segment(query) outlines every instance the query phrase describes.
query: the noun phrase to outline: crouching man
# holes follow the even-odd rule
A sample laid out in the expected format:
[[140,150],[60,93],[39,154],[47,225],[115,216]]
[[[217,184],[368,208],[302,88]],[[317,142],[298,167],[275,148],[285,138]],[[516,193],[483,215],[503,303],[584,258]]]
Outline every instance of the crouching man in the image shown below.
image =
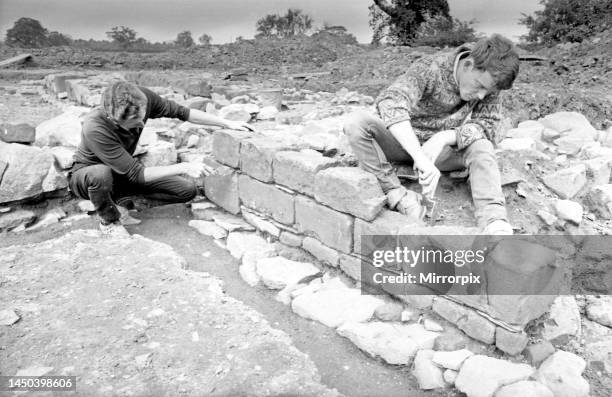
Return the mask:
[[422,196],[403,187],[391,163],[408,162],[417,172],[424,196],[433,197],[441,172],[467,168],[477,221],[484,234],[512,234],[512,228],[508,221],[500,175],[492,142],[497,142],[498,129],[501,119],[501,91],[510,89],[519,71],[519,59],[512,42],[496,34],[471,45],[464,45],[451,52],[443,52],[416,60],[394,83],[380,94],[375,103],[379,117],[360,112],[350,116],[343,128],[362,168],[374,174],[386,195],[389,208],[419,219],[423,216]]
[[181,163],[165,166],[144,167],[133,155],[146,121],[150,118],[175,118],[192,123],[219,126],[231,129],[250,130],[251,128],[245,123],[226,120],[195,109],[191,109],[162,98],[150,90],[121,80],[106,88],[102,96],[102,106],[95,109],[85,117],[82,125],[81,142],[74,157],[75,162],[69,175],[69,188],[78,196],[91,201],[100,220],[100,228],[105,234],[120,235],[128,235],[123,225],[134,221],[123,208],[121,213],[116,204],[118,198],[137,195],[170,203],[187,202],[194,198],[197,193],[195,183],[184,175],[196,178],[210,171],[203,163]]

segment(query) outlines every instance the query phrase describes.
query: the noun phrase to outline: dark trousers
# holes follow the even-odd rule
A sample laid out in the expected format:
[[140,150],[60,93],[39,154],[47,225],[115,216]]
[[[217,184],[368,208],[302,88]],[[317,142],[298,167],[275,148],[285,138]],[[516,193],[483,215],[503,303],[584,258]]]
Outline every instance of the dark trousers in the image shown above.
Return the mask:
[[101,164],[81,168],[71,174],[69,178],[69,187],[77,196],[91,201],[98,215],[104,223],[111,223],[116,221],[120,218],[120,214],[115,205],[115,201],[123,197],[132,196],[140,196],[169,203],[187,202],[193,199],[198,192],[195,183],[191,180],[181,176],[172,176],[159,179],[151,182],[137,183],[128,180],[125,176],[114,173],[110,167]]

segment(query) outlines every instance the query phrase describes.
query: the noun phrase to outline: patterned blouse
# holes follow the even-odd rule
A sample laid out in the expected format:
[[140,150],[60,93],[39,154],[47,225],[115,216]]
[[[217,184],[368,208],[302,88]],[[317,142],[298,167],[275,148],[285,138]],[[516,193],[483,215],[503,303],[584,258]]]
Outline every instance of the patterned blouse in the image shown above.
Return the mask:
[[458,85],[454,77],[455,60],[458,56],[471,50],[470,45],[464,45],[451,52],[447,51],[418,59],[389,87],[381,92],[375,102],[379,114],[387,127],[400,122],[409,120],[420,142],[423,143],[440,130],[456,129],[457,137],[457,148],[462,150],[478,139],[487,139],[496,144],[500,137],[498,131],[502,117],[501,112],[501,93],[495,92],[488,95],[482,101],[478,100],[466,102],[460,98]]

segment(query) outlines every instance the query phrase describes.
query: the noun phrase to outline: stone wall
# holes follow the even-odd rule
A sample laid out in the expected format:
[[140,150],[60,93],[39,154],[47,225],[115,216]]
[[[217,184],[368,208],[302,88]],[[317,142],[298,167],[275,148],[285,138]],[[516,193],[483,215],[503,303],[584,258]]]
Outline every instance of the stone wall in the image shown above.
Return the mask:
[[[356,281],[361,281],[362,249],[360,242],[362,235],[474,235],[478,233],[477,228],[456,226],[428,226],[395,212],[385,209],[386,199],[375,177],[371,174],[357,167],[346,166],[340,159],[325,156],[298,143],[289,137],[260,135],[228,130],[218,130],[213,133],[213,159],[207,163],[216,170],[204,182],[207,198],[230,213],[242,215],[245,220],[261,231],[289,246],[299,247],[308,252],[323,264],[338,269]],[[459,296],[453,300],[424,294],[422,290],[395,296],[422,309],[429,309],[457,326],[472,338],[490,344],[496,344],[501,350],[515,354],[523,349],[527,341],[523,328],[529,321],[539,317],[548,310],[554,296],[527,296],[496,297],[484,303]],[[517,298],[522,303],[516,306]]]

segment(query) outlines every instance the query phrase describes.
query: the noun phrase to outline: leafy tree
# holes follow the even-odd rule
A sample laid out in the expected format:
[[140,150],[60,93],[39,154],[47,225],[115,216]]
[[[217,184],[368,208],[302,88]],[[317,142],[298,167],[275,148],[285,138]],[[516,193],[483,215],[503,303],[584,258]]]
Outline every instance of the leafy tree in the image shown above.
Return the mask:
[[211,36],[205,33],[198,38],[198,42],[203,46],[207,46],[211,44],[212,38]]
[[450,19],[449,8],[447,0],[374,0],[374,4],[369,7],[370,15],[369,25],[373,30],[373,44],[380,43],[385,37],[392,43],[399,45],[408,45],[415,36],[418,28],[421,24],[425,22],[428,16],[435,17],[440,15]]
[[269,14],[258,20],[256,24],[257,37],[264,37],[268,38],[273,37],[277,37],[284,38],[293,37],[297,35],[305,34],[312,29],[313,19],[308,15],[303,13],[303,11],[298,9],[288,9],[286,14],[282,16]]
[[43,28],[39,21],[31,18],[23,17],[15,22],[13,27],[7,30],[6,35],[6,44],[10,46],[15,46],[28,48],[32,48],[44,46],[47,41],[47,29]]
[[48,33],[47,38],[47,45],[52,46],[60,46],[71,45],[72,43],[72,39],[68,36],[58,32],[54,31]]
[[134,30],[124,26],[117,26],[112,28],[110,32],[106,32],[106,35],[121,47],[121,48],[126,49],[132,45],[136,40],[136,34],[137,34]]
[[180,33],[176,37],[175,44],[178,46],[185,48],[193,47],[195,44],[190,31],[184,31]]
[[473,20],[468,22],[464,22],[454,18],[439,15],[434,17],[427,16],[425,21],[419,27],[415,33],[415,37],[412,41],[412,45],[433,46],[438,46],[440,47],[449,46],[453,47],[461,45],[467,42],[476,41],[478,38],[472,25],[476,22]]
[[525,38],[528,42],[540,43],[549,45],[561,42],[580,42],[589,37],[612,26],[612,3],[608,0],[540,0],[544,10],[536,11],[534,16],[524,14],[519,23],[528,27],[529,31]]

